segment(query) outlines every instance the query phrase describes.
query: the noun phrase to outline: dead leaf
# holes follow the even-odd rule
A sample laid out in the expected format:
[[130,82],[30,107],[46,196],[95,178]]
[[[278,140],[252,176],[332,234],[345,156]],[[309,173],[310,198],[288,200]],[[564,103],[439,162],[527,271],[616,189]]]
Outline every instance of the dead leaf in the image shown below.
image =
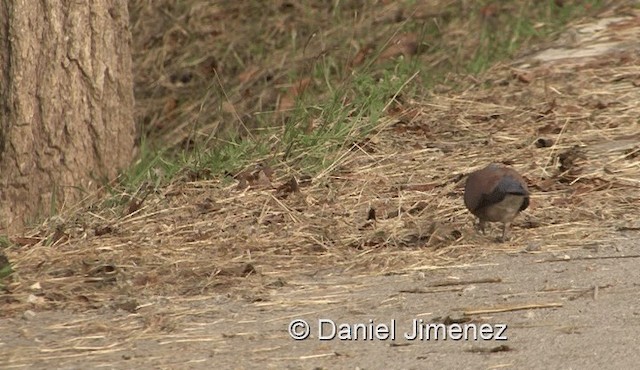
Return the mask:
[[96,227],[94,230],[94,235],[97,236],[101,236],[107,234],[109,234],[113,232],[113,230],[112,226],[108,225],[106,226],[100,227]]
[[135,313],[140,305],[139,304],[135,299],[125,299],[121,300],[117,300],[114,305],[115,308],[118,309],[132,313]]
[[272,186],[270,178],[267,176],[264,170],[260,170],[257,174],[257,180],[255,184],[253,185],[256,185],[260,187],[270,187]]
[[215,57],[211,56],[209,56],[209,57],[200,63],[199,62],[198,68],[201,73],[206,76],[210,76],[215,74],[215,73],[218,68],[218,62]]
[[132,197],[128,205],[127,214],[128,215],[132,214],[140,209],[145,199],[138,200],[134,197]]
[[281,112],[289,110],[294,108],[296,99],[304,92],[311,82],[311,78],[307,77],[300,80],[294,83],[288,90],[280,99],[278,103],[277,112]]
[[555,98],[548,102],[547,101],[547,106],[545,110],[540,113],[540,117],[544,117],[554,112],[557,107],[557,102]]
[[222,206],[213,200],[209,198],[205,198],[202,202],[196,204],[196,207],[200,214],[204,214],[216,212],[223,208],[222,207]]
[[259,168],[270,180],[273,178],[274,172],[272,168],[266,164],[261,164],[260,163]]
[[569,149],[563,152],[558,155],[558,159],[560,163],[560,171],[563,172],[570,171],[575,174],[578,169],[576,168],[575,163],[578,159],[585,158],[580,147],[576,145]]
[[480,14],[484,19],[492,18],[497,16],[500,10],[499,5],[495,2],[482,7],[480,10]]
[[530,183],[530,187],[533,188],[540,190],[542,192],[548,192],[556,190],[558,190],[559,186],[557,185],[559,185],[556,178],[548,178],[534,183]]
[[230,114],[235,114],[236,111],[233,105],[233,104],[226,100],[222,102],[221,107],[222,112]]
[[260,68],[257,66],[249,66],[242,72],[237,76],[238,80],[241,84],[244,84],[250,81],[260,72]]
[[353,143],[350,149],[352,151],[362,150],[367,153],[371,154],[376,152],[375,148],[377,143],[379,143],[379,139],[376,137],[373,137],[369,138],[365,138],[359,142],[357,142]]
[[253,274],[256,274],[257,272],[255,268],[252,264],[248,263],[244,263],[234,266],[224,267],[220,268],[217,275],[224,276],[246,277]]
[[256,188],[272,187],[271,179],[273,175],[274,171],[270,167],[266,165],[261,164],[253,171],[249,170],[245,170],[233,177],[239,181],[237,188],[239,190],[243,190],[247,188],[247,187]]
[[530,83],[534,80],[534,76],[533,72],[525,70],[518,70],[514,69],[512,72],[512,76],[518,80],[520,82],[526,83]]
[[17,237],[11,239],[11,242],[19,246],[32,246],[37,244],[43,240],[42,238],[32,237]]
[[401,122],[411,122],[420,116],[421,112],[421,108],[413,107],[406,108],[400,104],[394,104],[389,108],[388,113],[391,117],[392,116],[397,119]]
[[361,65],[372,52],[374,48],[373,47],[372,45],[366,45],[358,51],[358,52],[351,61],[350,63],[350,67],[355,67]]
[[168,97],[166,100],[162,110],[163,115],[167,115],[171,113],[177,108],[178,104],[178,100],[174,97]]
[[234,176],[235,179],[239,181],[237,188],[239,190],[243,190],[249,186],[250,182],[251,180],[252,182],[252,173],[248,170],[246,170],[241,172]]
[[299,193],[300,191],[298,182],[294,175],[292,176],[289,181],[286,182],[279,186],[276,191],[277,196],[281,198],[286,198],[289,194],[294,193]]
[[377,61],[381,62],[398,57],[398,56],[403,55],[406,59],[416,54],[418,50],[418,38],[416,34],[412,33],[407,33],[398,36],[394,38],[383,52],[379,56]]
[[552,123],[550,123],[538,129],[537,132],[539,135],[552,134],[558,134],[560,133],[562,129],[556,125]]
[[389,219],[395,218],[406,212],[406,209],[402,207],[399,209],[394,209],[394,210],[387,213],[386,218]]

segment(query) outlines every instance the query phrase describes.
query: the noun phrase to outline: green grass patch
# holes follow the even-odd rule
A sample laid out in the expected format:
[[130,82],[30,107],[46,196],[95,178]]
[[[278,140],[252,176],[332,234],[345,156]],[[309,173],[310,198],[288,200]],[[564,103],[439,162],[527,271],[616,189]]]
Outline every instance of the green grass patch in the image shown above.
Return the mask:
[[[186,107],[171,116],[180,129],[164,131],[164,137],[153,137],[153,129],[147,127],[143,132],[150,132],[152,145],[143,143],[140,160],[123,176],[125,188],[134,189],[144,182],[159,186],[186,172],[196,174],[195,178],[219,176],[225,173],[234,173],[258,161],[268,161],[312,174],[327,168],[370,132],[377,130],[385,114],[384,109],[395,95],[419,99],[435,84],[442,83],[452,74],[481,73],[498,61],[513,57],[524,47],[549,40],[569,22],[598,12],[607,2],[598,0],[570,1],[544,0],[476,1],[432,2],[400,1],[390,5],[351,1],[334,2],[330,4],[302,3],[276,5],[253,1],[230,5],[212,15],[225,21],[227,33],[217,34],[214,42],[207,42],[198,26],[209,32],[211,24],[205,13],[209,7],[198,6],[202,14],[187,14],[187,10],[201,4],[196,0],[191,0],[179,6],[163,0],[156,7],[168,7],[175,16],[164,28],[171,29],[177,24],[187,32],[183,43],[167,44],[171,37],[158,38],[156,24],[147,36],[144,20],[135,19],[144,16],[151,22],[155,9],[135,0],[129,3],[134,24],[142,25],[139,30],[133,29],[135,39],[146,40],[149,50],[138,54],[135,60],[141,81],[154,81],[158,63],[163,65],[166,73],[194,68],[210,54],[216,56],[216,76],[181,91],[186,91],[178,100]],[[277,101],[270,98],[306,77],[314,81],[297,99],[295,107],[284,116],[276,112]],[[260,129],[240,139],[233,135],[224,137],[207,130],[209,120],[228,126],[244,126],[239,117],[251,117]],[[417,40],[415,55],[378,59],[395,39],[402,34],[414,34]],[[168,92],[151,89],[140,82],[136,98],[144,109],[147,93],[155,99],[148,109],[157,114],[157,96]],[[165,143],[181,135],[195,140],[187,149],[166,148]],[[372,50],[359,65],[352,65],[355,55],[369,46]],[[223,101],[233,106],[233,114],[222,112]],[[258,71],[255,78],[247,80],[246,74],[253,66]],[[167,21],[166,14],[159,12],[157,23]]]
[[3,280],[9,276],[14,272],[11,264],[7,258],[4,253],[4,249],[9,248],[12,244],[7,236],[3,235],[0,238],[0,288],[4,287],[3,286]]

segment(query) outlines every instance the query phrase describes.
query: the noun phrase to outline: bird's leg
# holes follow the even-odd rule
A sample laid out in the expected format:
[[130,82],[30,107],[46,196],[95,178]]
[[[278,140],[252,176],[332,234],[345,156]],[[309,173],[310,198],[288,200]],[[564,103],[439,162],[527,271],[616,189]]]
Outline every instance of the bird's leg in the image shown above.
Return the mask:
[[486,223],[484,220],[480,220],[478,226],[483,235],[486,235],[485,227]]
[[509,231],[510,223],[506,222],[503,225],[503,229],[502,233],[501,242],[503,242],[507,240],[507,238]]

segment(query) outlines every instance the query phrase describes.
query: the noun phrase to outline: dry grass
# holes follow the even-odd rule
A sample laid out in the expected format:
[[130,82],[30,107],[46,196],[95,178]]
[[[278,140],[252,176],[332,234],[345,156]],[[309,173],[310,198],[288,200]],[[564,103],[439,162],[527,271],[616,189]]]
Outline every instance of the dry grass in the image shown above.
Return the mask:
[[[31,307],[84,309],[108,306],[133,311],[149,297],[160,295],[188,300],[193,296],[215,292],[236,292],[255,299],[295,276],[320,273],[349,274],[388,274],[434,269],[440,266],[466,263],[488,252],[557,251],[609,244],[625,230],[638,228],[638,187],[640,179],[638,136],[640,56],[627,53],[589,64],[532,67],[526,79],[510,65],[498,65],[477,78],[451,77],[451,84],[468,87],[464,91],[439,88],[418,101],[402,96],[389,97],[388,108],[378,129],[340,154],[323,172],[307,174],[290,166],[257,167],[253,174],[240,176],[238,181],[225,177],[194,181],[179,177],[165,187],[120,196],[140,200],[140,205],[125,201],[117,206],[105,207],[106,192],[92,197],[83,204],[47,222],[27,236],[11,238],[16,245],[7,251],[16,271],[4,297],[6,313]],[[476,233],[461,200],[464,174],[491,161],[509,162],[524,174],[533,192],[532,206],[515,223],[512,242],[500,245]],[[256,96],[241,100],[242,91],[265,79],[254,79],[226,94],[233,103],[228,116],[213,117],[214,104],[201,98],[188,99],[196,88],[182,88],[155,75],[138,74],[138,89],[151,88],[140,112],[146,124],[183,142],[193,131],[207,136],[238,113],[276,108],[282,94],[267,103]],[[143,39],[135,48],[151,50],[137,67],[169,76],[182,71],[166,71],[162,59],[184,58],[180,65],[193,67],[192,73],[201,73],[209,61],[195,57],[177,46],[184,43],[195,49],[212,40],[185,32],[177,19],[173,28],[157,24],[158,41],[169,49],[148,46]],[[270,72],[258,63],[257,75],[271,74],[270,82],[285,79],[290,58],[282,54],[273,58],[283,61]],[[189,19],[212,28],[207,35],[216,35],[223,19],[207,18],[201,8],[192,8]],[[313,40],[322,44],[309,49],[317,51],[332,49],[327,35]],[[219,54],[231,58],[244,49],[237,46]],[[196,130],[172,126],[169,122],[192,125],[201,122]],[[265,39],[287,22],[263,30]],[[134,27],[150,27],[142,13]],[[188,103],[175,109],[171,94]],[[552,139],[553,146],[539,148],[540,139]],[[163,114],[150,114],[153,107],[164,106]],[[277,149],[269,158],[284,156],[284,149]],[[374,209],[376,221],[366,220]],[[216,67],[224,69],[219,59]]]
[[[349,78],[350,70],[346,68],[359,53],[365,53],[369,42],[384,43],[402,27],[402,18],[392,18],[406,10],[392,4],[373,3],[369,5],[348,1],[338,7],[314,2],[221,2],[215,5],[203,1],[181,2],[167,0],[154,2],[136,1],[130,6],[135,28],[140,35],[136,40],[136,94],[139,120],[150,137],[161,137],[164,145],[186,147],[197,141],[207,141],[236,134],[248,135],[248,130],[282,123],[279,113],[290,110],[302,91],[293,92],[301,81],[311,76],[317,81],[308,87],[315,99],[327,92],[328,85]],[[378,22],[380,27],[372,27],[372,22]],[[332,82],[324,80],[328,73]]]
[[413,61],[424,71],[419,81],[426,84],[446,81],[449,87],[455,80],[447,81],[449,75],[483,70],[498,57],[508,57],[517,52],[520,45],[543,40],[573,13],[588,14],[606,2],[594,0],[563,1],[561,7],[554,6],[552,1],[472,2],[453,0],[405,1],[344,1],[324,3],[315,1],[275,1],[269,2],[237,1],[206,2],[198,0],[130,1],[133,31],[136,101],[142,131],[151,139],[160,138],[163,146],[191,148],[194,142],[213,142],[235,135],[247,136],[253,129],[284,125],[299,98],[309,106],[318,106],[320,102],[332,99],[332,93],[351,83],[355,75],[370,75],[373,80],[381,78],[387,70],[398,68],[395,62],[399,57],[420,56]]
[[[640,75],[637,55],[609,59],[604,70],[600,65],[536,70],[540,77],[530,84],[520,83],[506,65],[495,68],[463,94],[438,94],[419,102],[407,102],[400,111],[413,113],[402,121],[390,118],[384,130],[372,135],[366,143],[345,153],[330,171],[322,173],[284,198],[276,188],[293,175],[276,169],[271,181],[254,182],[255,188],[238,189],[237,183],[220,180],[175,183],[148,197],[140,209],[124,217],[127,207],[95,210],[90,207],[66,215],[59,241],[44,243],[55,231],[41,233],[43,241],[11,249],[17,275],[16,283],[10,287],[16,306],[23,306],[31,284],[38,281],[44,306],[64,304],[97,306],[126,303],[135,308],[141,295],[190,296],[240,287],[258,297],[264,288],[301,274],[310,276],[320,271],[341,274],[385,274],[428,269],[443,265],[461,263],[490,251],[559,250],[605,245],[620,236],[623,228],[637,228],[640,174],[637,144],[628,145],[630,137],[637,141],[640,93],[627,77]],[[477,234],[461,201],[462,175],[491,160],[510,162],[523,173],[533,191],[532,207],[517,220],[512,243],[500,244]],[[536,147],[538,138],[551,138],[556,144],[547,148]],[[371,207],[376,210],[376,222],[365,220]],[[576,156],[566,159],[573,146]]]

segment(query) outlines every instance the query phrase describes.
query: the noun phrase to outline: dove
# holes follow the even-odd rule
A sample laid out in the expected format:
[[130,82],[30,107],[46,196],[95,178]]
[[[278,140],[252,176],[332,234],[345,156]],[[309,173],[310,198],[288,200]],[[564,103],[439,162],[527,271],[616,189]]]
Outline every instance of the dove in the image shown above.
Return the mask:
[[471,213],[479,219],[479,227],[484,235],[486,222],[501,222],[503,226],[501,241],[505,241],[512,221],[519,213],[528,207],[530,194],[526,183],[522,176],[513,168],[497,163],[492,163],[487,166],[470,174],[467,179],[464,192],[464,204]]

